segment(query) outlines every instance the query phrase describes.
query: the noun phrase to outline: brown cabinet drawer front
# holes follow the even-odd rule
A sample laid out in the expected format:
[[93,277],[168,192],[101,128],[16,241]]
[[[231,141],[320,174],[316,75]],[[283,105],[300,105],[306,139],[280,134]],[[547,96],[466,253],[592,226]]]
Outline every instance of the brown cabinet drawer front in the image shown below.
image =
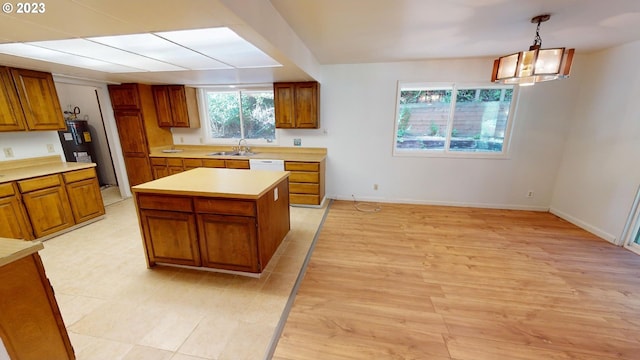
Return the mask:
[[65,183],[71,183],[77,181],[88,179],[90,179],[96,177],[95,170],[92,168],[88,168],[90,169],[86,169],[68,172],[63,174],[64,179]]
[[203,166],[209,168],[225,168],[225,160],[223,159],[203,159],[202,162]]
[[255,203],[248,201],[217,199],[199,198],[195,200],[195,208],[197,213],[207,213],[227,215],[252,216],[250,217],[256,216],[255,207]]
[[203,166],[203,161],[200,159],[183,159],[184,168],[187,169],[189,169],[201,167]]
[[319,184],[315,183],[290,183],[289,189],[290,193],[303,194],[313,194],[318,195],[319,193]]
[[249,169],[249,160],[225,160],[226,166],[226,168],[243,169]]
[[193,212],[192,199],[188,197],[181,197],[163,196],[142,194],[138,194],[138,204],[141,209],[170,210],[174,211]]
[[315,172],[291,172],[289,180],[293,183],[299,182],[300,183],[319,183],[319,173]]
[[0,198],[10,196],[15,194],[15,192],[12,183],[6,183],[4,184],[0,184]]
[[175,166],[182,167],[183,165],[183,160],[180,158],[167,158],[167,165],[170,166]]
[[296,204],[315,205],[319,205],[320,203],[320,196],[318,195],[296,194],[290,194],[289,200],[290,199],[290,204]]
[[26,180],[18,181],[18,183],[21,193],[24,193],[37,190],[42,189],[58,186],[62,183],[59,175],[57,174],[55,175],[44,176],[40,177]]
[[305,171],[318,172],[319,170],[319,163],[293,162],[285,162],[285,170],[290,171]]
[[159,158],[151,157],[150,159],[151,165],[153,165],[166,166],[167,162],[167,159],[165,158]]

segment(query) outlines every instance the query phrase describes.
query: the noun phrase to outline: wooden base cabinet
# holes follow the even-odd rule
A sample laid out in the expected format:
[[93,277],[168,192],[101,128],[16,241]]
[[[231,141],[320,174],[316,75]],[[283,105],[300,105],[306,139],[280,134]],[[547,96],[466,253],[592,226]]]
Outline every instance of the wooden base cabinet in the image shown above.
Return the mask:
[[0,267],[0,323],[0,336],[10,358],[24,360],[61,359],[75,359],[75,355],[50,284],[47,278],[39,255],[35,253]]
[[71,172],[64,173],[63,177],[65,181],[67,193],[75,222],[80,223],[105,214],[105,210],[99,184],[96,173],[94,168],[90,168]]
[[324,160],[320,162],[301,162],[285,161],[285,170],[290,171],[290,202],[293,204],[308,205],[320,205],[324,198],[325,194],[324,177],[325,167]]
[[218,269],[255,273],[261,273],[290,229],[290,212],[288,198],[288,179],[284,178],[277,183],[273,189],[255,199],[197,196],[199,195],[170,195],[159,192],[139,192],[133,187],[148,267],[152,267],[159,263],[208,267]]
[[56,232],[72,226],[75,224],[72,212],[67,195],[61,176],[58,174],[18,181],[18,185],[22,194],[23,202],[30,220],[36,238],[42,237]]
[[20,199],[20,195],[16,188],[14,183],[7,183],[5,184],[0,184],[0,237],[29,240],[33,240],[33,233],[24,207]]
[[163,262],[182,265],[200,266],[201,262],[198,244],[196,221],[195,214],[173,211],[149,210],[142,210],[140,213],[140,219],[143,230],[147,248],[149,260],[152,262]]
[[256,221],[254,217],[203,214],[198,216],[198,221],[200,245],[203,266],[208,267],[250,272],[258,272],[258,262],[256,228]]

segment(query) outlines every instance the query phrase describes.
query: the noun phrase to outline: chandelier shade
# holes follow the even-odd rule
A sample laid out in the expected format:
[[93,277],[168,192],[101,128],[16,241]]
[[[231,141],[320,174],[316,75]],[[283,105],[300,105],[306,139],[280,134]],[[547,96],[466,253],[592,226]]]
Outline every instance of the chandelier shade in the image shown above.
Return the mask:
[[575,49],[557,48],[541,49],[541,39],[539,35],[539,31],[540,23],[548,20],[551,15],[542,15],[534,17],[531,21],[538,24],[534,43],[528,50],[500,57],[494,61],[492,76],[491,81],[497,83],[525,86],[545,81],[567,78],[569,77]]

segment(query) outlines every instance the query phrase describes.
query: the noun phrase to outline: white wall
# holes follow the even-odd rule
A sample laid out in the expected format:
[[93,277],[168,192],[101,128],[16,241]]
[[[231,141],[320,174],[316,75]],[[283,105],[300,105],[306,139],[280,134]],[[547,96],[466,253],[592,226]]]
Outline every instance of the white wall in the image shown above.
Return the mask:
[[97,170],[101,181],[105,184],[116,185],[117,181],[112,161],[99,104],[97,100],[96,92],[98,88],[94,86],[69,83],[64,83],[58,78],[55,84],[58,97],[63,111],[72,111],[76,106],[81,110],[78,120],[86,120],[91,129],[93,146],[96,158],[92,160],[97,163]]
[[[350,199],[353,194],[357,199],[399,202],[546,210],[550,204],[556,173],[559,166],[575,98],[574,94],[579,85],[578,75],[568,80],[545,83],[522,89],[514,125],[509,159],[478,159],[403,157],[393,157],[394,129],[397,81],[472,82],[488,82],[492,67],[492,59],[461,59],[451,60],[380,64],[337,65],[324,67],[321,98],[323,126],[327,133],[326,137],[312,136],[308,144],[329,147],[327,170],[327,193],[331,198]],[[536,193],[532,199],[525,196],[531,189]],[[379,184],[379,190],[373,190],[373,183]]]
[[589,74],[580,90],[575,110],[572,115],[571,127],[551,204],[551,211],[613,242],[619,243],[633,199],[640,182],[640,168],[637,163],[640,152],[640,72],[636,70],[637,60],[640,55],[640,42],[635,42],[590,55],[585,65],[584,74]]
[[[64,154],[58,135],[56,131],[37,131],[23,132],[12,132],[0,133],[0,149],[11,148],[14,155],[12,158],[6,157],[4,151],[0,152],[0,161],[6,161],[55,155],[59,155],[64,162]],[[48,152],[47,144],[54,145],[54,153]]]

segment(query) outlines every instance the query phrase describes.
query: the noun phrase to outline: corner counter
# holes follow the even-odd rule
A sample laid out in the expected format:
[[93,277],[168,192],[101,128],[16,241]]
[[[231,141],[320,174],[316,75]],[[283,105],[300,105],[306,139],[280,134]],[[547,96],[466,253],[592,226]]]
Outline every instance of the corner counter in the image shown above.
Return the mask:
[[290,229],[289,188],[287,171],[271,171],[201,168],[197,168],[132,187],[141,231],[147,264],[150,269],[158,263],[209,268],[220,271],[259,276]]

